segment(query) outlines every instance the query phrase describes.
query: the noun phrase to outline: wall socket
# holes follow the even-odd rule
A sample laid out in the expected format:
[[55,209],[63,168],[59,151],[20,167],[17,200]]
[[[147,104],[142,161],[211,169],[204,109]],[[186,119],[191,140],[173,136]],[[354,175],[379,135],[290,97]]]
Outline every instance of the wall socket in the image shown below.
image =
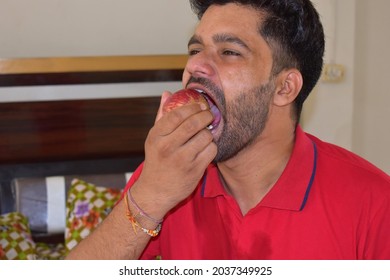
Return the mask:
[[345,67],[344,65],[328,63],[324,65],[322,74],[321,79],[322,81],[327,82],[334,83],[338,83],[343,81],[345,77]]

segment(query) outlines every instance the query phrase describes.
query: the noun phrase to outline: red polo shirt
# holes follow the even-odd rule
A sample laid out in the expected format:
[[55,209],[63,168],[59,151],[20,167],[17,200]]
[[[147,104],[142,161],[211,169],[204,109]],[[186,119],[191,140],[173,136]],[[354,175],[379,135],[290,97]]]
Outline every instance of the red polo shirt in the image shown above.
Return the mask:
[[[157,255],[164,259],[390,259],[390,177],[365,160],[339,147],[324,142],[304,132],[297,126],[295,147],[287,166],[275,185],[256,207],[243,216],[234,198],[226,193],[219,178],[217,167],[213,164],[208,167],[203,178],[192,195],[166,215],[160,235],[152,239],[141,257],[143,259],[154,259]],[[135,173],[127,185],[126,190],[132,185],[141,172],[142,165]]]

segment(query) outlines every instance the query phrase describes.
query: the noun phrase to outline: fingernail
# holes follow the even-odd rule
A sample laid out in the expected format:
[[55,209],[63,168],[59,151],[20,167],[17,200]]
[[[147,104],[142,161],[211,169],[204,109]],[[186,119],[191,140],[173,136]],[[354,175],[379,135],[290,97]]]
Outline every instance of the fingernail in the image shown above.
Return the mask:
[[208,108],[209,107],[205,105],[207,104],[201,103],[200,102],[200,106],[201,110],[207,110]]

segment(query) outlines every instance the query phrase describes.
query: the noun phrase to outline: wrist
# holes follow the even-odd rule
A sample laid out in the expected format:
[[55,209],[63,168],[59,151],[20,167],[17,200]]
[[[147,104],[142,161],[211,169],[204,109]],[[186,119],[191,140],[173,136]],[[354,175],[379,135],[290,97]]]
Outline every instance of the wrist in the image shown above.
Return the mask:
[[[131,223],[134,233],[137,234],[137,230],[139,229],[143,232],[152,237],[156,237],[159,233],[161,229],[162,224],[162,220],[157,220],[153,218],[143,211],[133,199],[130,190],[124,196],[126,216]],[[145,222],[141,221],[141,219],[145,219]]]
[[147,191],[147,189],[142,187],[135,183],[126,193],[129,199],[131,210],[137,212],[142,213],[139,215],[142,220],[148,220],[153,223],[156,224],[163,220],[164,217],[169,210],[166,206],[160,195],[157,193],[151,193]]
[[161,224],[163,220],[163,218],[156,219],[143,210],[138,204],[135,200],[132,195],[131,189],[126,193],[126,197],[130,202],[132,206],[132,208],[135,208],[135,210],[138,216],[140,216],[140,218],[143,218],[148,220],[156,224]]

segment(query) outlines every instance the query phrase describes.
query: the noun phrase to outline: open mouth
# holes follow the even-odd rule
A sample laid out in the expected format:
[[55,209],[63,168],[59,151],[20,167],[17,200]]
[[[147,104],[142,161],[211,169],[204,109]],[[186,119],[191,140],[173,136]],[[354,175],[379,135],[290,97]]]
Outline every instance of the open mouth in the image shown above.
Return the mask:
[[207,101],[209,105],[211,113],[213,114],[214,118],[212,122],[207,126],[207,130],[208,129],[211,131],[215,130],[217,128],[221,121],[221,113],[217,106],[215,102],[205,91],[198,89],[196,89]]

